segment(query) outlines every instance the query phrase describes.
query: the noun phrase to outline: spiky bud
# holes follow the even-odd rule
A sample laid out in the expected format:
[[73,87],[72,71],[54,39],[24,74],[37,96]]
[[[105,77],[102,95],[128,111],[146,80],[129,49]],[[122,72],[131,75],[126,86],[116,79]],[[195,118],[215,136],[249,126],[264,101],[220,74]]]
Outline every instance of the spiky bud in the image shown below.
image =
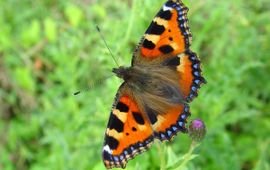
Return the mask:
[[206,128],[204,123],[203,121],[199,119],[196,119],[192,121],[191,122],[188,129],[188,133],[190,137],[193,141],[198,142],[202,141],[205,136],[206,132]]

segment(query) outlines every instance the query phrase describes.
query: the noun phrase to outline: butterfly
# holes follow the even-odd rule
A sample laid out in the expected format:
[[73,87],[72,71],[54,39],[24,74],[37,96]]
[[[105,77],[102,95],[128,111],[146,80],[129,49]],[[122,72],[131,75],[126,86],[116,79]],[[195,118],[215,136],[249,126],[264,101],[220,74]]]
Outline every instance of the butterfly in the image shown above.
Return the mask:
[[187,119],[190,115],[189,104],[198,94],[198,90],[202,84],[207,83],[201,74],[200,61],[195,53],[189,49],[192,40],[192,36],[189,28],[187,16],[188,8],[183,4],[181,0],[168,0],[162,7],[153,20],[133,53],[132,62],[130,67],[124,67],[114,68],[113,71],[118,77],[124,80],[119,89],[116,95],[105,134],[104,145],[102,151],[103,161],[107,169],[118,167],[125,168],[128,161],[137,155],[149,149],[155,139],[162,141],[169,141],[179,132],[187,133],[187,129],[185,126]]

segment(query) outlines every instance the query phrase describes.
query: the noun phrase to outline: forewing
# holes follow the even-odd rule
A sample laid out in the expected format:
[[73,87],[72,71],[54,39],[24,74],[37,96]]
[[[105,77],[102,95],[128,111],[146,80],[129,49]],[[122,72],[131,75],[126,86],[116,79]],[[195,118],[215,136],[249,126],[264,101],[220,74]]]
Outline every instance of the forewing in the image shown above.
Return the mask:
[[111,168],[120,167],[125,168],[127,161],[131,159],[136,155],[148,149],[153,141],[153,133],[152,128],[145,114],[142,114],[142,111],[138,107],[137,103],[133,99],[131,94],[126,89],[123,84],[119,89],[118,93],[115,99],[115,102],[112,109],[107,128],[105,135],[104,145],[103,148],[102,155],[105,166],[110,169]]
[[168,0],[163,6],[158,13],[151,23],[144,35],[140,43],[136,49],[134,53],[133,60],[133,64],[135,64],[141,60],[141,59],[146,60],[151,60],[163,56],[175,56],[183,52],[188,49],[190,45],[192,40],[192,36],[188,25],[188,21],[187,16],[188,8],[179,0]]
[[[188,21],[187,16],[188,8],[183,4],[181,0],[168,0],[163,6],[158,13],[148,28],[140,43],[136,49],[133,58],[132,65],[149,65],[152,63],[158,63],[158,65],[153,65],[154,67],[159,66],[159,63],[168,63],[167,66],[172,67],[176,70],[179,76],[177,81],[179,82],[180,90],[183,95],[183,98],[188,102],[192,101],[198,94],[198,90],[202,84],[206,82],[201,74],[200,61],[196,54],[189,49],[192,40],[192,36],[188,25]],[[165,66],[166,64],[160,65]]]

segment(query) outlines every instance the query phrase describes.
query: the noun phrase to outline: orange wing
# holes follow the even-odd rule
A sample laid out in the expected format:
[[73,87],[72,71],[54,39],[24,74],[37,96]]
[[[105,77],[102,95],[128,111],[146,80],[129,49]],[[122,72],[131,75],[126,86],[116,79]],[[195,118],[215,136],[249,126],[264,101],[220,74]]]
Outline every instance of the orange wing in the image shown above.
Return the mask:
[[188,21],[187,16],[188,8],[179,0],[170,0],[165,3],[151,23],[141,41],[141,42],[135,51],[133,59],[135,63],[137,59],[154,59],[158,57],[166,55],[169,56],[174,56],[184,52],[188,49],[190,45],[192,40],[192,36],[188,25]]
[[122,85],[119,89],[119,91],[109,119],[109,121],[105,135],[105,138],[102,155],[104,163],[107,168],[122,167],[123,169],[126,165],[127,161],[131,159],[136,155],[148,149],[153,141],[153,131],[151,126],[145,114],[140,111],[135,101],[131,97]]
[[163,63],[164,66],[168,66],[171,67],[177,71],[179,76],[179,80],[178,80],[180,85],[181,91],[183,94],[184,99],[188,102],[190,102],[198,95],[198,91],[200,87],[203,83],[206,83],[206,81],[202,75],[201,74],[201,68],[200,61],[195,53],[191,51],[186,51],[185,53],[177,55],[177,56],[166,59]]
[[145,34],[140,43],[136,49],[133,55],[132,65],[147,65],[149,61],[157,61],[163,63],[168,63],[167,67],[168,66],[173,66],[179,74],[179,82],[181,90],[186,101],[189,102],[198,95],[197,92],[201,85],[201,84],[206,83],[205,79],[201,75],[200,61],[196,54],[189,49],[192,40],[192,36],[188,25],[188,21],[187,16],[188,8],[179,0],[168,0],[163,6],[158,13],[148,28]]
[[173,108],[166,113],[165,114],[161,114],[155,115],[155,120],[157,121],[152,122],[152,124],[154,131],[154,137],[162,141],[169,141],[180,131],[184,133],[188,132],[185,126],[187,119],[190,115],[189,108],[189,106],[185,104],[182,105],[178,105],[180,106]]
[[174,136],[180,131],[185,132],[187,131],[185,127],[186,119],[190,114],[188,105],[178,105],[178,107],[173,108],[166,113],[157,115],[157,114],[151,112],[143,113],[138,107],[138,106],[129,93],[129,91],[125,89],[125,83],[119,89],[115,102],[113,106],[106,132],[102,154],[103,160],[105,165],[107,169],[118,167],[125,168],[128,160],[133,159],[136,155],[145,151],[150,147],[153,142],[153,139],[156,138],[162,140],[170,140]]
[[154,132],[154,137],[162,141],[169,141],[180,131],[184,133],[188,132],[185,126],[187,119],[190,115],[189,108],[188,104],[179,104],[177,106],[170,108],[166,113],[158,114],[154,113],[156,112],[149,110],[145,110],[147,111],[146,115],[150,122],[153,130]]

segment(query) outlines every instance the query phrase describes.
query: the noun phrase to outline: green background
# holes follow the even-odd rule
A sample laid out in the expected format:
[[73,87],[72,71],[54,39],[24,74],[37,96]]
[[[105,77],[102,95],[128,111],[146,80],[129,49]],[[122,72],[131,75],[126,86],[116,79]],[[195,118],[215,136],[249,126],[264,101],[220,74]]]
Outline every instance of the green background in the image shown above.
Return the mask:
[[[114,96],[121,81],[114,76],[99,83],[99,79],[112,75],[111,70],[116,65],[95,29],[95,24],[99,25],[118,62],[122,65],[130,66],[132,51],[156,13],[165,1],[161,0],[115,0],[111,1],[101,0],[79,0],[75,1],[59,0],[0,0],[0,169],[7,170],[80,170],[89,169],[100,170],[105,169],[101,159],[101,153],[104,134]],[[194,152],[198,156],[185,164],[184,169],[213,170],[219,169],[230,170],[247,170],[251,169],[260,170],[270,169],[270,80],[270,5],[269,0],[230,0],[226,1],[208,0],[185,0],[184,3],[190,8],[189,15],[189,23],[193,36],[192,50],[200,56],[203,66],[203,73],[208,83],[201,88],[199,95],[191,104],[192,115],[190,119],[202,118],[207,126],[207,135],[200,145]],[[160,169],[160,157],[165,157],[167,166],[182,158],[183,154],[187,153],[191,143],[187,135],[179,134],[171,143],[161,144],[164,154],[160,155],[156,144],[147,152],[138,156],[128,164],[127,169]],[[91,86],[90,90],[75,96],[72,93],[87,86]]]

